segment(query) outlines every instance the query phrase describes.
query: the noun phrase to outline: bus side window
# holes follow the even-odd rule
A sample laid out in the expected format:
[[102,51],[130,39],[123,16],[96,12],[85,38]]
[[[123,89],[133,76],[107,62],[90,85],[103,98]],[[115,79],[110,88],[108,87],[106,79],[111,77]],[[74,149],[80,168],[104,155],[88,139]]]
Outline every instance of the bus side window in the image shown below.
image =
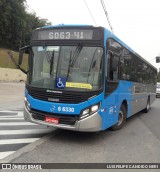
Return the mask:
[[107,55],[108,61],[108,66],[107,64],[108,68],[107,72],[108,70],[108,75],[107,79],[111,81],[117,81],[118,80],[119,72],[119,57],[117,55],[113,55],[113,54],[109,52]]
[[110,71],[110,65],[111,53],[109,51],[107,54],[107,62],[106,67],[107,71],[106,76],[107,76],[107,80],[112,80],[112,76],[111,78],[112,74]]
[[111,68],[111,69],[113,73],[113,81],[117,81],[118,80],[119,72],[119,57],[116,55],[114,55],[112,59]]

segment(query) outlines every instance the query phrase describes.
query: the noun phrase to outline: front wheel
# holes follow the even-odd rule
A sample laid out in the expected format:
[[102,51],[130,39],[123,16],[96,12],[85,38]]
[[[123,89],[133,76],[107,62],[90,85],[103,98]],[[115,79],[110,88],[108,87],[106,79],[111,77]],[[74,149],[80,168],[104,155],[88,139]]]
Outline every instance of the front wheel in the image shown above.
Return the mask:
[[146,108],[145,107],[144,111],[146,114],[148,112],[150,107],[150,102],[148,98]]
[[111,128],[113,131],[121,129],[124,125],[126,121],[127,115],[126,108],[122,103],[122,105],[119,112],[118,119],[118,123],[111,127]]

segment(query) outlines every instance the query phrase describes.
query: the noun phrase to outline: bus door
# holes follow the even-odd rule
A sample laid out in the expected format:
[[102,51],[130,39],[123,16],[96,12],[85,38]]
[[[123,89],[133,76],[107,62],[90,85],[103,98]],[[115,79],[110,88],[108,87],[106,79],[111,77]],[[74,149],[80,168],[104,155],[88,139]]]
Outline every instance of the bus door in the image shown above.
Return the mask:
[[105,104],[106,110],[105,119],[105,126],[109,127],[116,123],[117,123],[118,115],[118,107],[119,95],[117,91],[117,90],[119,83],[118,81],[120,73],[120,58],[116,51],[112,48],[111,50],[109,47],[107,52],[106,59],[106,66],[105,89]]

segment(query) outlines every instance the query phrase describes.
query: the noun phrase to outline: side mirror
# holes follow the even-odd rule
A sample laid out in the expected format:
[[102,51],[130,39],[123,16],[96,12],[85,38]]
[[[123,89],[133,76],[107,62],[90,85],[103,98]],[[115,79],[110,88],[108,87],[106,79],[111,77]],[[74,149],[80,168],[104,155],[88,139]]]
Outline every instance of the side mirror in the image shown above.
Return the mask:
[[19,49],[19,54],[18,65],[21,65],[23,60],[23,55],[24,53],[29,54],[29,50],[30,46],[26,46]]
[[112,71],[116,71],[119,63],[119,58],[118,57],[114,55],[112,59],[111,68]]

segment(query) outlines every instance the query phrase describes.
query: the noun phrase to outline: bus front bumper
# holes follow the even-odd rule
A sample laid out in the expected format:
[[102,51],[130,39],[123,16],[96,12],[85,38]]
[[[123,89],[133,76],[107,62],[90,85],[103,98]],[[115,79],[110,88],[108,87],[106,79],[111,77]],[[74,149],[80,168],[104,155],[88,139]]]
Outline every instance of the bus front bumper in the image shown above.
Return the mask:
[[100,116],[97,112],[83,119],[77,120],[75,124],[75,125],[56,124],[50,123],[40,120],[34,119],[32,116],[32,112],[31,114],[25,106],[24,111],[24,118],[26,121],[38,124],[43,125],[59,128],[64,129],[78,131],[91,132],[100,131],[102,128],[102,120]]

